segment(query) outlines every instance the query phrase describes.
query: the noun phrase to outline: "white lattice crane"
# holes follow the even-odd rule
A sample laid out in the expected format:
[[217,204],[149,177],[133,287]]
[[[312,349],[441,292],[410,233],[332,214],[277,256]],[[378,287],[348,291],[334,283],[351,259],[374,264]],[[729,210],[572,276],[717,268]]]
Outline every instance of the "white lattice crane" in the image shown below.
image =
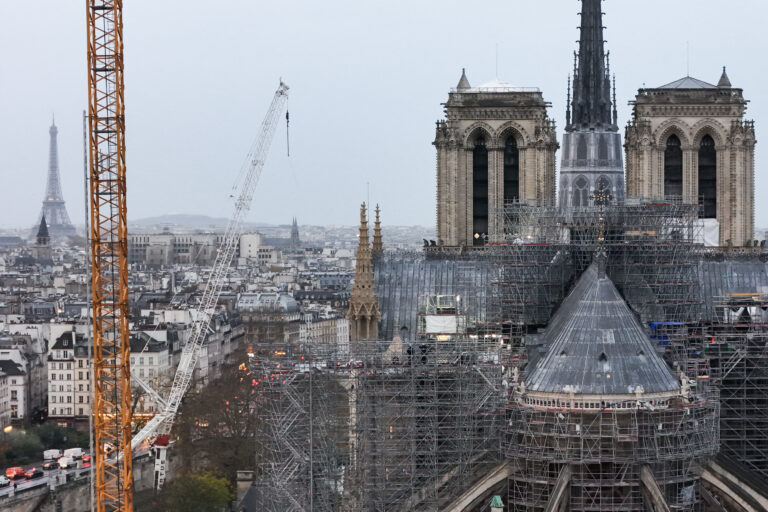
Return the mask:
[[179,365],[168,397],[164,400],[145,383],[135,379],[162,406],[162,410],[145,425],[132,439],[132,447],[135,449],[151,436],[157,434],[156,444],[155,486],[160,489],[164,482],[168,440],[172,425],[183,397],[189,386],[199,358],[200,350],[207,336],[225,278],[237,248],[242,230],[242,222],[251,205],[254,191],[261,174],[266,156],[274,136],[278,122],[287,102],[289,87],[281,81],[261,126],[261,130],[250,149],[242,170],[234,210],[221,243],[209,278],[202,296],[198,312],[194,320],[190,337],[183,349]]

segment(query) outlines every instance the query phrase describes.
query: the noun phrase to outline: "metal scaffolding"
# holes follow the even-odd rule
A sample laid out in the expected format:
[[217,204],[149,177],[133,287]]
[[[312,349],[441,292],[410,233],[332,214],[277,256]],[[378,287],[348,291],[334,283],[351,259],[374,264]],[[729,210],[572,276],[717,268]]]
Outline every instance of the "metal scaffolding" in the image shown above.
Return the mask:
[[[694,465],[718,449],[768,475],[768,323],[768,299],[764,294],[734,293],[732,284],[715,280],[724,255],[709,256],[702,247],[698,207],[665,200],[628,201],[624,204],[581,208],[563,216],[553,205],[508,204],[503,208],[504,232],[481,249],[432,247],[423,253],[382,255],[377,262],[375,286],[382,315],[380,332],[384,340],[337,345],[307,341],[254,348],[252,363],[269,426],[261,442],[266,449],[260,461],[263,510],[440,510],[506,460],[511,474],[506,485],[494,488],[512,510],[543,510],[567,475],[571,510],[642,510],[651,485],[676,510],[699,510],[701,497]],[[599,251],[606,253],[606,272],[650,336],[650,341],[690,391],[660,403],[628,396],[596,408],[530,407],[509,394],[513,383],[522,381],[544,349],[538,332],[547,325],[577,279]],[[740,288],[768,291],[764,263],[752,262],[731,273],[758,276]]]
[[508,411],[506,457],[518,461],[509,479],[508,497],[515,510],[526,511],[546,510],[564,467],[568,466],[570,473],[569,510],[646,510],[640,476],[644,465],[649,468],[670,507],[676,510],[698,510],[700,500],[694,464],[716,452],[718,435],[718,403],[716,393],[701,384],[692,401],[672,400],[663,406],[654,406],[651,401],[641,402],[632,397],[593,410],[531,406],[520,400],[511,400]]

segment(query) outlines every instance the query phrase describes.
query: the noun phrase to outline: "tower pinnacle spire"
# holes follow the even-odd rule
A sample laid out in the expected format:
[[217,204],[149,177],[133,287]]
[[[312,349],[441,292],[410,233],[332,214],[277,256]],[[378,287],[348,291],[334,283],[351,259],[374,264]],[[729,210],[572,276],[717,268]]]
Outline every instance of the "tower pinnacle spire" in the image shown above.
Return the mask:
[[375,211],[374,236],[373,235],[372,253],[375,258],[379,256],[383,253],[383,245],[381,229],[380,214],[380,209],[377,203]]
[[610,73],[604,46],[601,4],[603,0],[582,0],[582,5],[579,48],[577,56],[577,66],[573,79],[573,97],[571,107],[572,114],[571,121],[566,127],[566,131],[581,130],[594,130],[619,131],[612,118],[611,86]]
[[359,241],[357,250],[354,287],[351,293],[347,317],[350,323],[350,341],[373,340],[378,339],[378,322],[380,318],[380,314],[374,288],[374,276],[371,249],[369,241],[367,216],[366,211],[366,204],[362,202],[360,213]]

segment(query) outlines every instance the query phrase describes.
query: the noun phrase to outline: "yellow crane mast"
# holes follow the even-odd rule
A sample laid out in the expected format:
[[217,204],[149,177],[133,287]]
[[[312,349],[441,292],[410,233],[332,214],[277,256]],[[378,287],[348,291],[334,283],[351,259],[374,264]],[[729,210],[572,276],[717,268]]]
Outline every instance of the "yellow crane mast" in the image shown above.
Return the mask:
[[122,0],[86,0],[87,12],[88,47],[90,226],[90,242],[92,269],[94,394],[93,409],[96,511],[101,512],[133,512],[133,484],[131,443],[128,272],[127,251],[123,47]]

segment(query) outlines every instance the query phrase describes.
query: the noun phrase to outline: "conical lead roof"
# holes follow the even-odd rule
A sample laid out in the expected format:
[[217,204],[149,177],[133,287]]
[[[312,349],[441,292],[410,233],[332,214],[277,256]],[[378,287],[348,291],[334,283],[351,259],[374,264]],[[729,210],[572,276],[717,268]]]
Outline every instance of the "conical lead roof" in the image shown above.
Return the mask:
[[639,385],[647,393],[670,392],[680,388],[680,384],[666,364],[656,352],[644,330],[610,279],[598,270],[596,261],[585,271],[570,294],[553,317],[542,336],[548,347],[546,355],[540,359],[526,379],[526,387],[531,391],[563,393],[572,388],[576,394],[633,394]]

